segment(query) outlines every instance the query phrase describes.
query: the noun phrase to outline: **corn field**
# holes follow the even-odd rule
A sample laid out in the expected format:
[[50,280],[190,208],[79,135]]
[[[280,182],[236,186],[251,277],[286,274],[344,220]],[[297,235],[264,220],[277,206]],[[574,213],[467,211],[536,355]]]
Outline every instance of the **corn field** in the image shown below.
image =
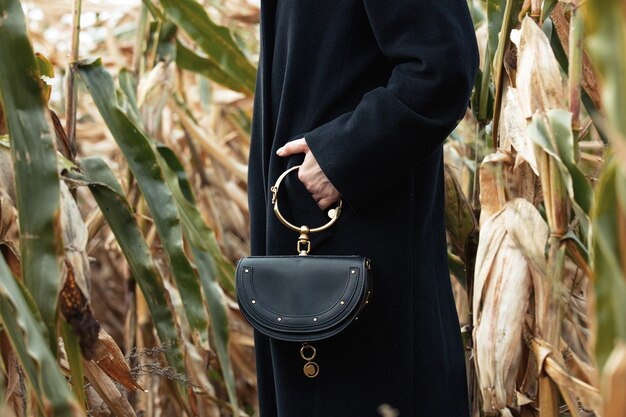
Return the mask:
[[[250,127],[259,45],[259,0],[112,0],[0,0],[0,415],[10,417],[51,416],[255,416],[257,405],[252,332],[234,302],[234,263],[249,252],[246,188]],[[626,55],[626,0],[469,0],[483,62],[466,116],[445,143],[446,203],[450,273],[465,342],[472,416],[537,417],[626,417]]]

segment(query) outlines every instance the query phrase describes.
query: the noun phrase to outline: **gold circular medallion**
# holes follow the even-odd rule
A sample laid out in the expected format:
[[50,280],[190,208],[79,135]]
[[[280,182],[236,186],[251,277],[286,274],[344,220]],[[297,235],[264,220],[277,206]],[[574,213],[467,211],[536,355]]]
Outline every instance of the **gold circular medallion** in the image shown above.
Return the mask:
[[315,378],[319,373],[319,366],[314,362],[308,362],[304,365],[303,370],[305,375],[309,378]]

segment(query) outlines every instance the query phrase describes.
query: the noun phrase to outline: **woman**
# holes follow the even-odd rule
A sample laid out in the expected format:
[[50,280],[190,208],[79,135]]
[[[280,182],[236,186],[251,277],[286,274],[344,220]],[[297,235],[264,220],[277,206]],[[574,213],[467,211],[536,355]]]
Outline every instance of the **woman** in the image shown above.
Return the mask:
[[289,177],[281,193],[281,211],[295,223],[316,226],[327,222],[322,210],[341,198],[345,207],[338,222],[330,230],[312,236],[312,254],[361,255],[372,259],[375,285],[372,305],[365,318],[348,331],[316,345],[320,374],[315,378],[304,377],[298,344],[279,342],[255,333],[260,417],[377,417],[379,405],[386,404],[398,410],[400,416],[467,417],[468,411],[463,351],[448,271],[444,215],[442,143],[466,110],[477,67],[477,53],[473,28],[465,0],[261,0],[261,54],[256,91],[249,173],[252,255],[295,254],[297,235],[280,224],[272,212],[269,188],[290,165],[303,164],[297,179]]

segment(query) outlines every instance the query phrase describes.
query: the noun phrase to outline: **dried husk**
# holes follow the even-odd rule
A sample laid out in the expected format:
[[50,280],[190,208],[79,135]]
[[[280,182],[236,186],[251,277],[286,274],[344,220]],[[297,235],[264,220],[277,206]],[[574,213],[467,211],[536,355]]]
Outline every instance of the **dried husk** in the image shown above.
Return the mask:
[[[516,378],[522,357],[522,333],[531,294],[533,275],[541,274],[544,267],[542,253],[548,234],[547,225],[535,207],[525,199],[516,199],[505,204],[502,210],[493,215],[482,227],[476,261],[476,271],[473,303],[474,333],[474,349],[481,390],[484,401],[483,409],[487,413],[510,413],[506,407],[515,405]],[[534,239],[527,239],[530,234]]]
[[506,184],[506,177],[512,166],[514,161],[510,153],[506,153],[502,151],[498,151],[485,157],[480,167],[480,194],[481,212],[479,222],[482,228],[484,223],[504,207],[507,201]]
[[61,198],[61,222],[64,251],[64,261],[62,265],[62,278],[59,296],[59,308],[65,319],[79,339],[82,354],[87,359],[92,359],[94,346],[97,342],[100,325],[93,316],[90,305],[91,289],[90,267],[87,253],[88,231],[76,202],[66,184],[62,180],[60,184]]

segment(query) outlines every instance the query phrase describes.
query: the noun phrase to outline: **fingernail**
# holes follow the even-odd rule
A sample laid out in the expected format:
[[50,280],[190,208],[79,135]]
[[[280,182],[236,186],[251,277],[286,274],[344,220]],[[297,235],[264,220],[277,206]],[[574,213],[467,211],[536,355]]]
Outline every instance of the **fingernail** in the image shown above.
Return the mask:
[[279,148],[276,152],[279,156],[280,155],[284,152],[284,147]]

